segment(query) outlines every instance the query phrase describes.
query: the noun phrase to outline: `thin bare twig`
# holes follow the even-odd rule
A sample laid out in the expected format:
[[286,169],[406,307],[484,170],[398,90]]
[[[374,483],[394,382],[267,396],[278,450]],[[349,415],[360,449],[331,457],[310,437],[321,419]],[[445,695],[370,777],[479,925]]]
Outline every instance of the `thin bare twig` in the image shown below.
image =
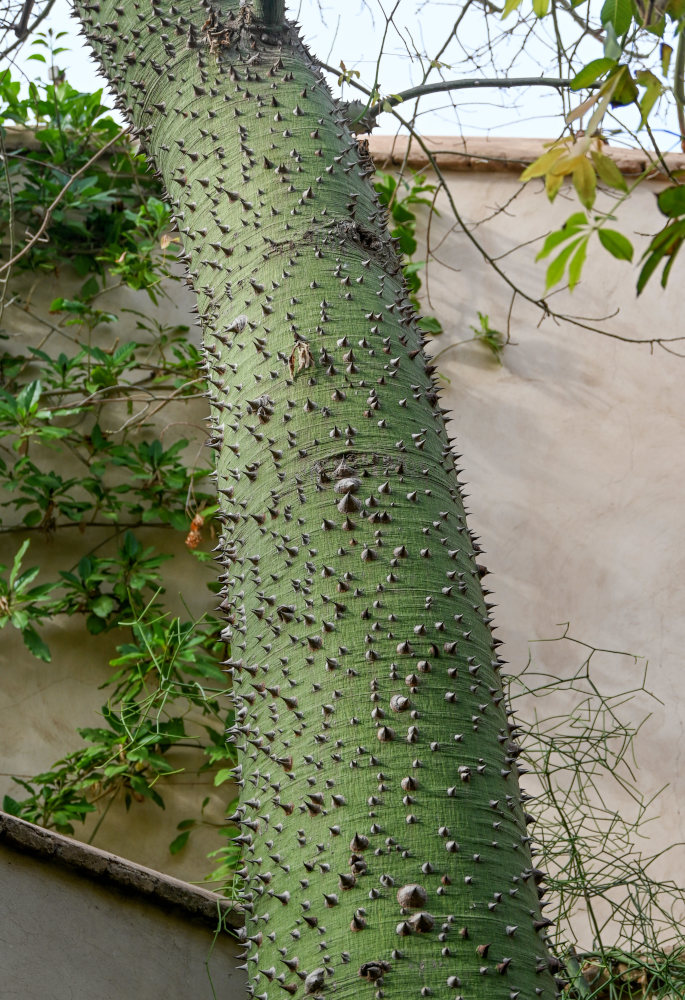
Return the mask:
[[70,178],[47,208],[42,222],[36,233],[28,240],[24,247],[7,262],[0,267],[0,275],[8,270],[27,254],[44,233],[48,226],[53,212],[75,180],[80,176],[95,162],[101,157],[103,153],[127,134],[127,129],[122,129],[120,132],[94,153],[92,157],[77,170]]

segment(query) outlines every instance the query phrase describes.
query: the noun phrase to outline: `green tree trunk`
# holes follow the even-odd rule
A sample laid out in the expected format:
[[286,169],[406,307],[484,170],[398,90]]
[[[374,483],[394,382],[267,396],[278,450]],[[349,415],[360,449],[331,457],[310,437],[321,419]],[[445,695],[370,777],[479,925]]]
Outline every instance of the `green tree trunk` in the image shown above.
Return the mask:
[[369,180],[373,169],[293,26],[279,24],[279,4],[169,0],[76,0],[85,32],[172,199],[204,332],[218,484],[225,528],[218,550],[237,704],[245,890],[248,990],[257,997],[332,996],[532,999],[554,995],[525,813],[490,625],[447,433],[395,252]]

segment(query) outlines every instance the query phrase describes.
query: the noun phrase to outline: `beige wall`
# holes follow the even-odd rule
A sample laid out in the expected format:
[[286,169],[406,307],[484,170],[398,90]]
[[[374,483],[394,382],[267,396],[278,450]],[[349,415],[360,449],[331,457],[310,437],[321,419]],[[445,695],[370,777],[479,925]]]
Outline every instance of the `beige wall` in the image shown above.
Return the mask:
[[[515,670],[527,662],[530,641],[560,635],[559,622],[569,622],[571,635],[592,645],[637,654],[650,662],[649,686],[662,701],[634,705],[636,719],[650,709],[653,715],[640,735],[638,783],[649,795],[669,781],[672,789],[661,799],[659,823],[650,828],[655,843],[666,845],[682,838],[685,777],[680,758],[685,712],[680,660],[685,643],[685,538],[684,359],[543,318],[539,310],[511,293],[456,228],[443,202],[440,217],[431,221],[431,244],[435,252],[427,274],[432,307],[446,327],[435,351],[468,338],[478,310],[489,314],[491,325],[505,330],[511,306],[511,343],[498,367],[479,345],[452,348],[440,359],[440,369],[449,380],[442,397],[455,416],[450,428],[457,441],[471,494],[472,524],[482,536],[505,654]],[[94,688],[107,674],[100,641],[75,639],[59,621],[54,627],[55,662],[43,665],[4,641],[0,655],[0,729],[5,772],[31,774],[73,746],[72,727],[93,723],[103,695]],[[540,244],[523,245],[557,225],[577,206],[565,191],[551,210],[539,188],[532,186],[511,203],[519,187],[513,172],[451,174],[450,186],[462,216],[517,285],[536,297],[543,291],[544,268],[532,261]],[[559,293],[549,299],[555,309],[598,318],[620,308],[620,314],[603,326],[627,338],[685,334],[679,296],[685,259],[677,263],[667,292],[654,281],[639,301],[634,298],[635,270],[596,251],[590,254],[584,279],[573,295]],[[147,805],[107,817],[95,844],[191,879],[204,869],[200,851],[170,860],[158,828],[159,811]],[[618,223],[625,231],[646,232],[660,224],[654,208],[654,186],[644,185]],[[583,651],[568,644],[534,645],[531,652],[542,669],[568,670],[580,664]],[[629,658],[603,654],[596,665],[605,683],[633,687],[642,674]],[[168,829],[185,816],[197,789],[183,776],[167,780],[177,788],[180,804],[171,806]],[[668,866],[674,877],[682,870],[682,862]]]
[[[107,665],[125,634],[89,635],[81,621],[62,616],[40,630],[51,649],[52,662],[47,664],[28,654],[18,633],[7,627],[0,636],[0,797],[6,792],[19,800],[26,794],[11,781],[13,775],[26,778],[49,768],[60,757],[85,745],[76,732],[79,727],[97,726],[109,691],[98,689],[114,671]],[[206,853],[225,844],[210,827],[194,830],[187,848],[173,858],[167,850],[180,821],[198,815],[203,797],[211,797],[204,818],[220,824],[226,802],[235,795],[230,784],[215,790],[209,777],[196,775],[202,760],[198,753],[185,749],[168,755],[176,774],[162,777],[156,786],[167,804],[164,812],[151,802],[133,803],[128,812],[120,795],[95,834],[99,814],[91,814],[84,826],[77,825],[74,835],[99,847],[188,880],[201,880],[214,864],[206,861]],[[186,619],[185,603],[195,617],[214,609],[217,601],[205,586],[213,572],[211,564],[202,568],[184,544],[185,532],[136,530],[141,542],[174,554],[176,558],[164,567],[167,605]],[[84,534],[70,527],[47,538],[37,531],[26,534],[32,541],[24,566],[42,565],[47,580],[55,577],[59,570],[73,567],[82,554],[103,543],[112,534],[108,528],[90,529]],[[211,461],[203,444],[206,437],[204,400],[200,399],[183,406],[167,406],[151,424],[166,447],[181,438],[189,438],[188,458],[204,467]],[[2,326],[11,338],[9,349],[25,352],[30,344],[55,353],[74,348],[56,331],[44,344],[45,329],[20,307],[6,309]],[[134,330],[135,318],[124,309],[150,310],[148,295],[119,290],[101,300],[102,308],[110,308],[121,316],[118,324],[96,330],[97,344],[107,347],[114,338],[144,340],[144,334]],[[47,317],[50,301],[81,286],[63,271],[58,277],[21,276],[12,286],[30,300],[33,312]],[[161,308],[165,322],[191,324],[191,338],[198,339],[190,309],[193,303],[183,285],[170,283],[170,298]],[[24,536],[0,533],[0,563],[9,564]],[[129,415],[123,407],[109,406],[101,420],[104,428],[116,428]],[[79,474],[79,468],[58,467],[62,475]],[[114,542],[97,551],[104,555]]]
[[[660,701],[641,697],[623,711],[637,722],[650,711],[651,717],[638,737],[636,783],[648,798],[669,782],[670,787],[651,812],[661,819],[648,827],[650,851],[683,840],[685,774],[682,764],[685,702],[681,680],[685,629],[685,448],[685,359],[654,347],[623,342],[544,317],[536,307],[513,295],[461,235],[451,232],[453,221],[443,201],[441,218],[432,220],[431,237],[436,254],[428,269],[432,306],[446,326],[445,335],[433,343],[434,352],[469,336],[468,324],[477,324],[476,310],[488,313],[493,327],[506,331],[509,309],[512,345],[505,349],[500,367],[474,344],[452,349],[440,357],[440,370],[449,380],[444,392],[471,497],[472,523],[482,541],[503,649],[515,672],[525,665],[530,652],[538,669],[560,674],[578,669],[589,651],[569,643],[537,644],[530,641],[560,636],[567,621],[570,635],[597,648],[626,651],[643,659],[604,653],[592,657],[599,681],[611,692],[640,686],[645,663],[649,664],[647,685]],[[537,298],[544,291],[544,265],[533,261],[542,241],[515,248],[558,226],[578,205],[566,190],[551,209],[538,181],[512,203],[519,186],[515,174],[455,174],[452,192],[467,225],[505,205],[507,209],[472,231],[520,288]],[[596,249],[590,253],[581,284],[573,291],[551,295],[549,304],[557,311],[592,319],[619,312],[615,318],[598,324],[607,331],[630,339],[685,336],[681,296],[685,258],[676,263],[666,292],[655,279],[638,300],[635,295],[636,269]],[[656,184],[645,185],[620,214],[617,226],[628,234],[654,232],[661,224],[654,202]],[[680,880],[685,856],[681,849],[662,864],[661,870]],[[624,812],[633,809],[626,796],[614,801]],[[648,241],[635,235],[638,258]],[[685,355],[685,341],[673,349]]]
[[2,958],[2,1000],[68,1000],[92,998],[99,1000],[159,1000],[240,1000],[245,990],[243,975],[236,970],[238,946],[225,932],[219,932],[161,907],[96,884],[74,872],[0,846],[0,954]]

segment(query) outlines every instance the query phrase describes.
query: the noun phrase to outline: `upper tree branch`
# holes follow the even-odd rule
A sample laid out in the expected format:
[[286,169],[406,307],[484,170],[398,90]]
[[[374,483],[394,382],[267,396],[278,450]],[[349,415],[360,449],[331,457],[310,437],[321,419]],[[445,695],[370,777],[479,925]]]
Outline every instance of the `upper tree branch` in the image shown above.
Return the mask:
[[[525,87],[544,87],[558,89],[569,88],[572,80],[564,78],[532,77],[507,77],[503,78],[468,78],[442,81],[416,86],[378,101],[372,104],[365,104],[361,101],[352,101],[347,104],[347,118],[357,126],[364,126],[366,130],[371,131],[375,125],[378,115],[390,107],[394,107],[407,100],[430,94],[469,89],[509,89]],[[339,75],[340,71],[321,62],[322,68]],[[372,96],[370,92],[355,81],[351,81],[359,89]],[[594,89],[595,84],[586,89]]]

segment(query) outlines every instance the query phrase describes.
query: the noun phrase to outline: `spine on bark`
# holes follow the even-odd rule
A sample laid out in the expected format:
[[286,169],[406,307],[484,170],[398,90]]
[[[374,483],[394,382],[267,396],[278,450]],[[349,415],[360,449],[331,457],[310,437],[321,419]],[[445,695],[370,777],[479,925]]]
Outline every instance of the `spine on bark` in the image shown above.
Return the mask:
[[256,997],[363,995],[398,1000],[428,996],[469,1000],[551,1000],[556,989],[548,963],[530,844],[493,640],[450,444],[396,255],[368,177],[368,162],[293,25],[283,23],[279,1],[242,5],[236,0],[76,0],[76,11],[126,114],[163,179],[174,210],[203,329],[217,486],[226,525],[217,550],[236,701],[235,739],[243,755],[235,777],[243,793],[237,818],[245,860],[245,939],[248,993]]

